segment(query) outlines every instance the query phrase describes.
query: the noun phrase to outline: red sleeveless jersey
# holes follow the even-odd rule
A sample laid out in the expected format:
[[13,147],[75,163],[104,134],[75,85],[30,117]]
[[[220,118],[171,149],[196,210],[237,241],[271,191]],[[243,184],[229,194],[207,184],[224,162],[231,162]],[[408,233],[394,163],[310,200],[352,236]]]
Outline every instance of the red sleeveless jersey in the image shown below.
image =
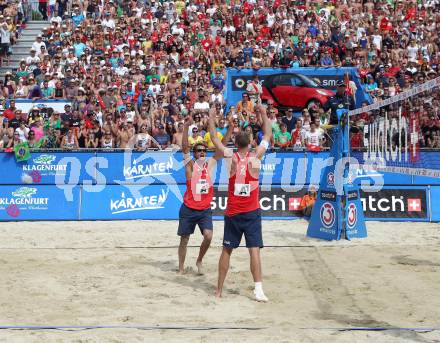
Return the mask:
[[193,167],[193,171],[191,179],[186,181],[187,187],[186,191],[184,195],[184,204],[189,208],[197,210],[203,210],[207,209],[211,207],[211,203],[213,196],[213,191],[212,182],[208,170],[208,162],[205,162],[201,168],[195,161]]
[[225,211],[225,215],[231,216],[242,213],[253,211],[260,208],[259,199],[259,179],[252,176],[249,171],[249,153],[246,154],[245,158],[241,159],[238,153],[234,153],[237,163],[236,173],[229,178],[228,191],[228,198],[227,207]]

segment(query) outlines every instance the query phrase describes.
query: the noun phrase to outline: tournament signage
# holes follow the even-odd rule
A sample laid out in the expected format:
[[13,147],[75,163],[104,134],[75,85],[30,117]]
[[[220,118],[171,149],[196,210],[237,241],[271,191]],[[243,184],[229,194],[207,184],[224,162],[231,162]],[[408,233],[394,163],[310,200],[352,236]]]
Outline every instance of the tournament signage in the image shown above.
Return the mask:
[[[23,162],[17,162],[13,153],[0,153],[0,184],[45,184],[52,185],[59,181],[65,184],[73,186],[88,183],[101,185],[120,184],[185,184],[186,180],[181,152],[160,151],[134,152],[64,152],[60,153],[48,152],[42,153],[32,152],[30,158]],[[260,182],[263,187],[278,185],[296,186],[298,190],[308,184],[319,184],[325,164],[329,156],[328,152],[313,153],[301,152],[268,152],[262,161],[260,171]],[[431,185],[440,184],[440,179],[418,176],[405,175],[359,168],[352,176],[355,184],[366,186],[375,186],[379,184],[392,185],[430,184]],[[227,183],[228,178],[225,160],[220,160],[214,178],[214,183],[221,184]],[[429,163],[440,163],[440,152],[421,152],[417,166]],[[327,182],[330,187],[334,186],[334,173],[328,173]],[[351,155],[359,160],[363,164],[363,152]]]
[[[85,167],[86,161],[95,155],[92,153],[54,153],[48,152],[46,153],[31,153],[30,158],[25,161],[17,163],[13,154],[7,153],[0,154],[0,182],[3,184],[36,184],[55,185],[56,178],[65,180],[68,182],[71,175],[77,173],[78,180],[81,173],[86,177]],[[92,179],[95,175],[87,175],[87,178]]]
[[227,73],[226,93],[225,97],[227,100],[227,107],[234,106],[241,100],[242,94],[245,91],[248,84],[252,79],[253,75],[258,74],[260,83],[264,84],[264,80],[270,75],[292,73],[304,75],[310,78],[318,80],[323,89],[336,89],[337,82],[344,79],[344,74],[349,73],[350,80],[354,81],[357,87],[355,98],[357,106],[361,106],[364,101],[371,102],[368,95],[363,90],[359,76],[357,72],[357,68],[346,67],[340,68],[312,68],[302,67],[300,68],[266,68],[258,70],[257,72],[253,69],[240,69],[228,68]]
[[429,219],[428,214],[429,212],[427,198],[427,192],[426,188],[387,188],[389,187],[376,191],[361,191],[361,199],[365,216],[368,218],[383,219],[409,219],[427,220]]
[[185,186],[173,185],[150,185],[146,186],[128,185],[125,186],[112,185],[104,187],[101,192],[83,192],[80,215],[81,219],[86,220],[104,219],[109,220],[132,219],[178,219],[179,210],[182,203]]
[[[300,204],[302,198],[308,190],[304,189],[297,191],[292,191],[286,190],[278,186],[279,187],[274,187],[269,191],[260,191],[260,204],[261,212],[263,217],[275,217],[279,218],[296,217],[302,216]],[[227,195],[227,190],[225,186],[221,187],[216,187],[211,205],[214,216],[223,216],[225,210],[227,205],[228,196]]]
[[72,201],[67,201],[63,192],[54,186],[0,186],[0,220],[10,221],[17,220],[74,220],[78,219],[79,187],[75,187],[72,191],[73,195]]

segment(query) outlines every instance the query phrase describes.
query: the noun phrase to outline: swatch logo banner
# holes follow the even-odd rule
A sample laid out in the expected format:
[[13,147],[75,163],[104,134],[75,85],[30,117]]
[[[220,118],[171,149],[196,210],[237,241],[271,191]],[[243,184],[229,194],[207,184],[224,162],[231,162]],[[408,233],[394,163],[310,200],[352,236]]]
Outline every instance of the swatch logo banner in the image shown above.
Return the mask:
[[428,218],[427,199],[426,189],[392,189],[386,188],[376,192],[369,192],[361,190],[361,199],[365,215],[369,218]]
[[[286,191],[281,188],[272,187],[272,189],[268,191],[260,190],[260,204],[261,212],[263,217],[287,217],[302,216],[301,208],[300,205],[302,197],[306,194],[306,189],[290,192]],[[213,215],[218,216],[222,216],[227,206],[228,197],[225,189],[219,189],[217,185],[215,188],[214,195],[211,205],[211,209],[213,210]]]

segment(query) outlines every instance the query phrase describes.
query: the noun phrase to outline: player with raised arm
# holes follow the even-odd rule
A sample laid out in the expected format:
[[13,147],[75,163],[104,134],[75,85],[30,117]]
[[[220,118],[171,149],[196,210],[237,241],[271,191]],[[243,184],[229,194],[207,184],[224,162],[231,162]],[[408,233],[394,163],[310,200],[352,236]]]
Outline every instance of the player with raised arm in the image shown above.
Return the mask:
[[263,139],[255,151],[250,151],[249,135],[243,131],[237,135],[235,141],[238,151],[232,154],[214,134],[214,119],[211,115],[209,122],[209,128],[216,150],[226,156],[232,156],[228,188],[228,200],[224,218],[224,226],[223,249],[219,261],[218,282],[216,296],[221,297],[224,283],[228,270],[232,251],[240,245],[241,239],[244,234],[250,257],[250,268],[255,283],[254,296],[257,301],[269,301],[263,292],[260,250],[263,246],[260,204],[259,203],[259,175],[261,160],[269,146],[272,134],[271,124],[263,106],[259,105],[263,122]]
[[[188,131],[193,122],[193,118],[189,115],[186,119],[182,136],[182,150],[184,157],[187,190],[184,195],[183,203],[179,212],[179,221],[178,234],[181,238],[178,250],[179,266],[179,273],[184,275],[184,265],[189,238],[194,231],[197,224],[204,238],[202,242],[196,264],[199,274],[203,274],[202,267],[202,260],[210,245],[212,238],[213,226],[212,219],[211,202],[213,197],[212,174],[215,169],[216,163],[222,156],[220,151],[216,152],[213,157],[206,159],[207,148],[204,143],[196,143],[193,148],[193,159],[190,155],[190,150],[188,142]],[[232,129],[226,133],[224,139],[229,141]]]

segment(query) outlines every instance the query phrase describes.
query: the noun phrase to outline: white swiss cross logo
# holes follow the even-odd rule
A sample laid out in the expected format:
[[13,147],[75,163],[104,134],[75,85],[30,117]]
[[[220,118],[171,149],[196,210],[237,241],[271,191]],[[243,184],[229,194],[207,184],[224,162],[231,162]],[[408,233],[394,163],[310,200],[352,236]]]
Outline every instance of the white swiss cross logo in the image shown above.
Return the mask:
[[297,197],[293,198],[289,198],[289,204],[288,202],[289,210],[292,211],[296,211],[300,209],[301,198]]
[[408,197],[407,202],[408,211],[413,212],[420,212],[422,211],[421,206],[421,201],[422,200],[413,198],[409,198]]

